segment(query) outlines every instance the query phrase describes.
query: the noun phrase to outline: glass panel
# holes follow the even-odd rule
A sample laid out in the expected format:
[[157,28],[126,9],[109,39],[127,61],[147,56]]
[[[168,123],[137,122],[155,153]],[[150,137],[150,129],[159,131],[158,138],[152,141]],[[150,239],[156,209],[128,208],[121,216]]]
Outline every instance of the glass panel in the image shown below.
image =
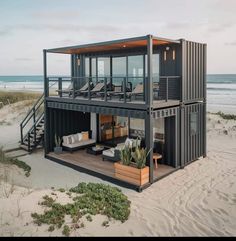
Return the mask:
[[115,146],[119,143],[123,143],[128,135],[128,118],[126,117],[115,116],[109,115],[100,115],[100,141],[109,145]]
[[96,75],[97,77],[97,69],[96,62],[96,58],[92,58],[91,65],[92,65],[91,68],[92,74],[91,72],[92,76],[92,80],[95,85],[97,81]]
[[145,138],[145,123],[144,119],[142,119],[130,118],[130,137],[136,138],[138,137]]
[[85,58],[85,76],[88,77],[90,76],[90,71],[89,58]]
[[110,77],[110,58],[108,57],[104,58],[98,58],[98,77]]
[[159,61],[160,57],[159,59],[159,54],[154,54],[153,57],[153,100],[157,100],[159,97],[159,85],[160,77],[159,79],[160,75],[160,67],[159,69],[160,63]]
[[[129,56],[128,59],[128,75],[129,77],[128,82],[131,82],[132,84],[132,88],[134,89],[138,83],[143,84],[143,76],[144,72],[143,67],[143,55],[140,55],[136,56]],[[136,78],[132,78],[132,77],[136,77]],[[137,78],[139,77],[141,77],[142,78]]]
[[121,86],[123,81],[123,78],[126,77],[126,57],[113,57],[112,60],[112,74],[114,78],[113,79],[113,84],[117,86]]

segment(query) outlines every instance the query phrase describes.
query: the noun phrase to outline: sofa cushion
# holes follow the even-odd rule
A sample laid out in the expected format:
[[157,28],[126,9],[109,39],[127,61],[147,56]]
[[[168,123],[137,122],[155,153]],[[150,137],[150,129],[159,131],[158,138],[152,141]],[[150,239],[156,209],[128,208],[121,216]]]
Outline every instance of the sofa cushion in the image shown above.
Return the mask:
[[105,150],[101,153],[105,156],[112,157],[116,156],[115,155],[115,149],[113,148],[109,148],[111,149]]
[[80,141],[84,138],[83,137],[82,133],[77,133],[78,137],[78,141]]
[[84,141],[89,139],[89,135],[88,131],[84,132],[81,132],[82,136],[82,140]]
[[62,146],[64,146],[70,148],[82,147],[88,145],[97,143],[95,142],[97,141],[93,139],[89,139],[85,141],[83,139],[82,141],[69,144],[67,144],[63,142]]

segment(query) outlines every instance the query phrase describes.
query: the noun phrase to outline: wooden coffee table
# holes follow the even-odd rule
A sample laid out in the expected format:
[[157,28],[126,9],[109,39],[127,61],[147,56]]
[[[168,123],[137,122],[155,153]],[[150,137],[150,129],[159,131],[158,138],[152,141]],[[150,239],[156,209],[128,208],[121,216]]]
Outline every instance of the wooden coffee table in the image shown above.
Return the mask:
[[159,168],[158,167],[157,161],[160,159],[162,159],[162,155],[158,153],[154,153],[153,155],[153,159],[155,163],[155,169]]

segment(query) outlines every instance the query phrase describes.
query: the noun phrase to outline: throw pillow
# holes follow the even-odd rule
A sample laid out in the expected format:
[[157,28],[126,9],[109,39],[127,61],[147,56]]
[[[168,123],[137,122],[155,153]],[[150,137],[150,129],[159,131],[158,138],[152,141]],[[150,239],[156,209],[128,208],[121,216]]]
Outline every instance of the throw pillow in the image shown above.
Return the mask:
[[69,135],[71,136],[68,136],[68,144],[72,144],[75,143],[75,139],[74,139],[73,135]]
[[72,135],[75,141],[76,142],[80,141],[79,140],[78,134],[73,134],[75,135]]
[[80,141],[84,138],[83,137],[82,133],[77,133],[78,137],[78,141]]
[[67,136],[63,136],[63,143],[65,144],[69,144],[68,141],[68,137]]
[[89,138],[89,136],[88,131],[86,132],[82,132],[81,131],[82,137],[83,135],[82,140],[88,140]]

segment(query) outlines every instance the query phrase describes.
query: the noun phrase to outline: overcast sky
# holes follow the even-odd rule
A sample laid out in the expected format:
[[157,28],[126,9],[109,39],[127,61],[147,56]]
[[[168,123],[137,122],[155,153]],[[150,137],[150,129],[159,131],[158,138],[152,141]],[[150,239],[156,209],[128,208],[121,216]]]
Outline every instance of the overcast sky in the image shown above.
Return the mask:
[[[208,43],[208,73],[236,73],[236,0],[128,0],[32,0],[0,0],[0,75],[27,75],[42,74],[42,51],[43,49],[101,41],[145,35],[150,34],[157,36],[175,39],[183,38],[189,40]],[[50,57],[50,74],[65,74],[69,73],[69,60],[65,65],[64,60],[68,60],[68,57],[61,56],[57,57]]]

